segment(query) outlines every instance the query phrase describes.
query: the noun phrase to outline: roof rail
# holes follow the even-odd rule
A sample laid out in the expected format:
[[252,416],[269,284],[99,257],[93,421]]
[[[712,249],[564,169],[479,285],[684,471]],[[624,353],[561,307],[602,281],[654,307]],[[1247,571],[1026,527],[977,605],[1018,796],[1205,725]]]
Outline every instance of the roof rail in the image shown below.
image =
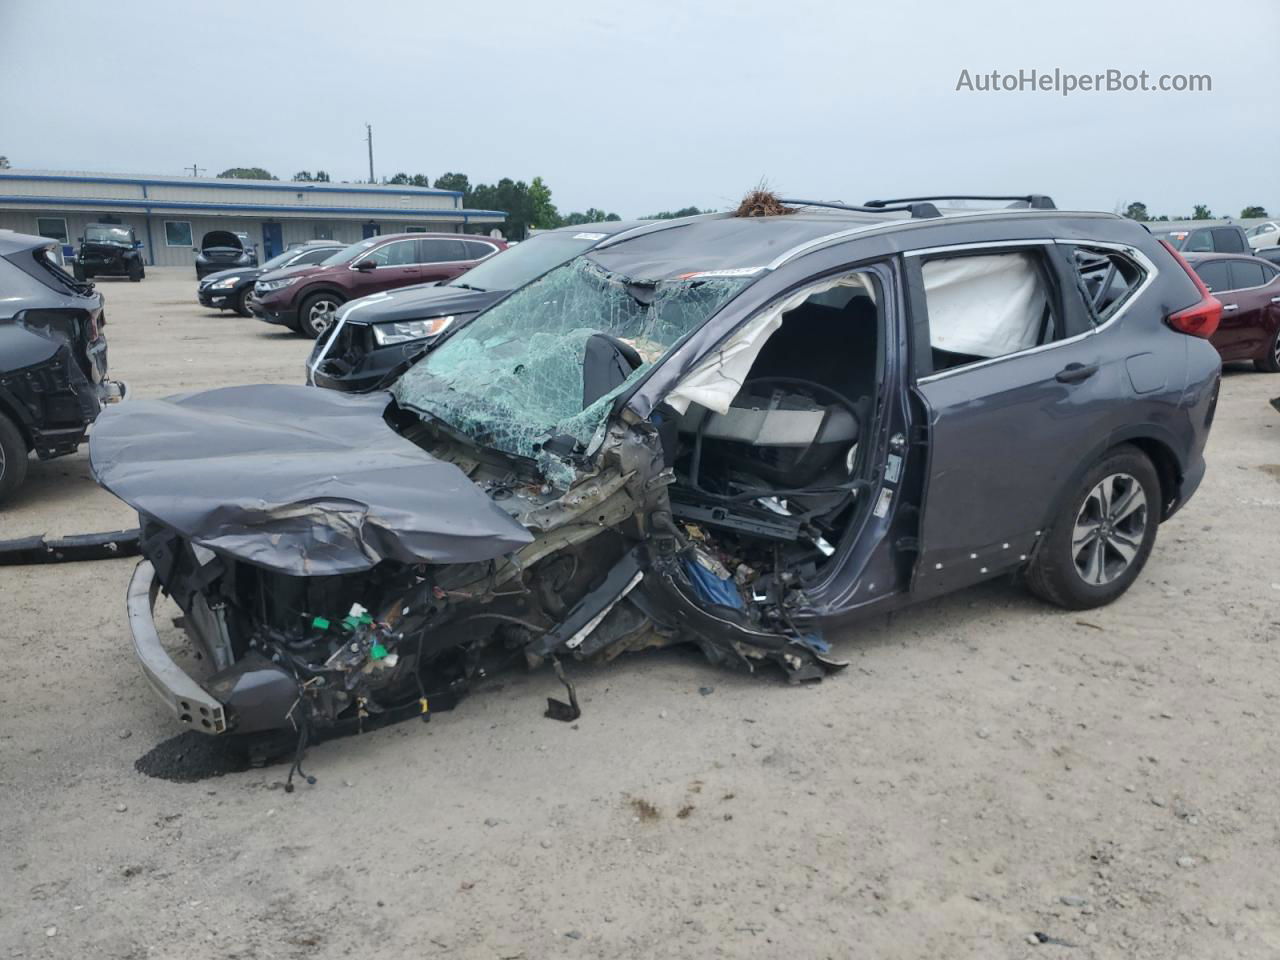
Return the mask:
[[890,205],[896,205],[926,201],[947,200],[1006,200],[1026,203],[1032,209],[1057,210],[1052,198],[1047,195],[1038,194],[1016,195],[958,195],[940,195],[867,201],[865,206],[872,208],[884,208]]
[[[835,201],[819,201],[796,199],[782,199],[778,202],[798,206],[813,206],[839,209],[865,213],[908,212],[913,219],[941,217],[941,213],[933,203],[909,201],[886,201],[861,205],[853,205]],[[917,198],[925,201],[931,198]]]
[[725,219],[733,215],[729,212],[713,212],[708,213],[672,219],[648,221],[620,232],[598,243],[593,249],[601,250],[621,242],[649,234],[687,225],[692,222],[703,220]]

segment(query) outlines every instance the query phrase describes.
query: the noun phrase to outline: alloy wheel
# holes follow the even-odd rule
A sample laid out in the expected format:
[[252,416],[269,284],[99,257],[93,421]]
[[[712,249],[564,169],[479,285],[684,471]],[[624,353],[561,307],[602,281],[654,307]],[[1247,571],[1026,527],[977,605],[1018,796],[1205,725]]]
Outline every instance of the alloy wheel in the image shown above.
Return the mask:
[[308,326],[318,336],[323,335],[332,324],[337,307],[335,302],[325,299],[321,299],[312,304],[308,312],[307,319]]
[[1148,520],[1147,500],[1142,486],[1132,475],[1120,473],[1107,476],[1089,491],[1076,517],[1071,543],[1072,558],[1078,574],[1088,584],[1098,586],[1113,582],[1127,571],[1139,552],[1145,536]]

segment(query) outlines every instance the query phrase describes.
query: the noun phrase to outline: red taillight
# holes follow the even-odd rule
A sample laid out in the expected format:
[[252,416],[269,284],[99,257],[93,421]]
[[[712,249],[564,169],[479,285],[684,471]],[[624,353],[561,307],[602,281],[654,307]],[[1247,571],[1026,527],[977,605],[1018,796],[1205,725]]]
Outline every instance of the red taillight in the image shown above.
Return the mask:
[[1187,274],[1201,294],[1201,300],[1192,306],[1166,316],[1166,323],[1173,329],[1185,334],[1208,339],[1215,333],[1220,323],[1222,312],[1222,303],[1214,297],[1198,275],[1181,254],[1166,241],[1161,239],[1161,243]]

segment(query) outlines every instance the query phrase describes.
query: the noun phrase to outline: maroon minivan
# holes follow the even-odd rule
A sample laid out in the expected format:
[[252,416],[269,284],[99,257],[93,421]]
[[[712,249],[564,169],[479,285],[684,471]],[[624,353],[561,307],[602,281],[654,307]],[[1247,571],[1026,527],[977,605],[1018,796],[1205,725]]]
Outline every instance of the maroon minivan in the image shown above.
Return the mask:
[[348,246],[317,265],[287,268],[262,275],[256,282],[248,305],[253,314],[266,322],[284,325],[313,339],[326,331],[333,321],[336,310],[346,301],[394,288],[453,279],[486,258],[506,248],[506,242],[488,237],[430,233],[410,233],[370,237]]
[[1223,304],[1220,324],[1210,340],[1224,361],[1252,360],[1258,370],[1271,373],[1280,372],[1280,268],[1262,259],[1245,255],[1217,254],[1187,254],[1186,259],[1212,293]]

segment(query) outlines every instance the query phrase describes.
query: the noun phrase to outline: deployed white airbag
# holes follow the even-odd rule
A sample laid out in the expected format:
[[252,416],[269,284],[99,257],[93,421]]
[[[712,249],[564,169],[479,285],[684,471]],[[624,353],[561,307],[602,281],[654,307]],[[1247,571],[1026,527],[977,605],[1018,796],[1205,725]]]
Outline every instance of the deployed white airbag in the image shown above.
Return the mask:
[[1045,290],[1034,258],[1025,252],[1004,254],[957,257],[926,262],[922,268],[929,318],[931,345],[939,350],[987,358],[999,357],[1038,345],[1047,302]]

